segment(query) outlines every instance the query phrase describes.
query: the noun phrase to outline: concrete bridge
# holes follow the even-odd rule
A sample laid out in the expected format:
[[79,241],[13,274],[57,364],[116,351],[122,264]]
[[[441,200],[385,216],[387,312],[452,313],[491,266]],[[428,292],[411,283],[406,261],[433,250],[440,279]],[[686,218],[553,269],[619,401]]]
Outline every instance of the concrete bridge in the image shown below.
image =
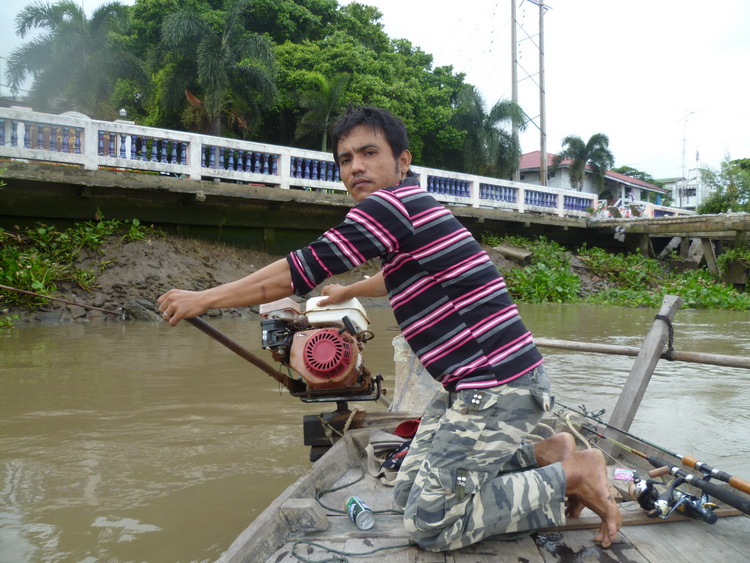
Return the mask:
[[[0,108],[0,167],[5,186],[0,189],[0,226],[7,228],[41,221],[58,225],[102,215],[107,218],[137,219],[188,236],[219,240],[280,254],[307,242],[341,220],[353,203],[339,180],[331,154],[138,126],[132,123],[95,121],[79,114],[59,116],[15,108]],[[637,249],[649,256],[675,249],[686,256],[699,245],[708,263],[724,244],[743,245],[750,222],[747,215],[679,216],[680,210],[656,206],[657,218],[598,219],[590,214],[597,206],[596,195],[414,166],[423,186],[450,209],[478,239],[485,232],[501,235],[543,236],[572,248],[584,244],[619,251]]]

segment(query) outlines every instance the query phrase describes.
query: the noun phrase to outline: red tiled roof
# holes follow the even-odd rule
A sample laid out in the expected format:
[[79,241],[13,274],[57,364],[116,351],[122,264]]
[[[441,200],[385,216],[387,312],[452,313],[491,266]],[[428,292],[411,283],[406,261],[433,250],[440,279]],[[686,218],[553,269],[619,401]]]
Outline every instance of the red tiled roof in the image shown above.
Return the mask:
[[[540,151],[531,151],[533,152],[526,153],[521,156],[519,168],[522,171],[528,169],[538,169],[540,165]],[[551,153],[547,153],[547,163],[548,167],[554,165],[554,160],[557,155]],[[559,164],[564,165],[568,165],[573,161],[569,159],[565,159]]]
[[667,191],[653,184],[646,182],[642,180],[631,177],[621,173],[615,172],[610,170],[605,173],[605,177],[611,178],[617,181],[624,183],[633,184],[637,186],[652,189],[663,191]]
[[[619,182],[659,191],[666,191],[657,186],[641,180],[623,174],[609,170],[605,174],[606,177]],[[540,166],[540,151],[532,151],[521,156],[519,167],[519,171],[530,170],[538,170]],[[547,163],[548,167],[554,166],[557,155],[552,153],[547,153]],[[572,159],[564,159],[557,165],[564,166],[568,166],[572,163]],[[588,165],[586,169],[591,169]]]

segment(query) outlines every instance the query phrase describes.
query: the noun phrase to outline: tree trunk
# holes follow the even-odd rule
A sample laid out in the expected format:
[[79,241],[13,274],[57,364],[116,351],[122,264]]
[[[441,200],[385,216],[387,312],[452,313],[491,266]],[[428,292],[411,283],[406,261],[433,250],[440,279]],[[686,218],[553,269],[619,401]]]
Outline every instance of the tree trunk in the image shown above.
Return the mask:
[[210,122],[209,122],[207,134],[215,136],[221,136],[221,121],[220,114],[216,116],[211,118]]

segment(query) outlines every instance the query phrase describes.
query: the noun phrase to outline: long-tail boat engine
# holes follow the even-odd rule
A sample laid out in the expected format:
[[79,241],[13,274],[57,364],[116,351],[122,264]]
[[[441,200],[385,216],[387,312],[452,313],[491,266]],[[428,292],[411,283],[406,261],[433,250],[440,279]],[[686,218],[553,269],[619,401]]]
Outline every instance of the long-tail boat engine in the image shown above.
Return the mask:
[[360,302],[355,299],[331,306],[319,306],[317,302],[325,298],[318,297],[307,300],[304,316],[296,302],[287,298],[260,306],[262,337],[262,347],[271,351],[274,360],[295,371],[304,382],[304,390],[290,392],[305,402],[376,400],[380,397],[382,376],[372,377],[363,364],[363,345],[374,336],[367,328],[369,321]]

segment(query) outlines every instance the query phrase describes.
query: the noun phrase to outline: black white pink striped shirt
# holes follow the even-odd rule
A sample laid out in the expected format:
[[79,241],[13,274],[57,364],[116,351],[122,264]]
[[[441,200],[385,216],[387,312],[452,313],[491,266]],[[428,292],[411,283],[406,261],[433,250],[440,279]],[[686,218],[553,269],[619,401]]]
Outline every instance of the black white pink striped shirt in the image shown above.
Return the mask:
[[291,253],[287,259],[291,269],[294,292],[304,296],[329,276],[345,272],[375,257],[380,257],[391,306],[405,338],[428,372],[449,390],[493,387],[518,378],[541,364],[543,360],[507,291],[504,281],[486,253],[472,236],[450,212],[419,186],[415,178],[407,178],[397,186],[381,189],[368,196],[349,212],[343,223],[325,233],[308,247]]

